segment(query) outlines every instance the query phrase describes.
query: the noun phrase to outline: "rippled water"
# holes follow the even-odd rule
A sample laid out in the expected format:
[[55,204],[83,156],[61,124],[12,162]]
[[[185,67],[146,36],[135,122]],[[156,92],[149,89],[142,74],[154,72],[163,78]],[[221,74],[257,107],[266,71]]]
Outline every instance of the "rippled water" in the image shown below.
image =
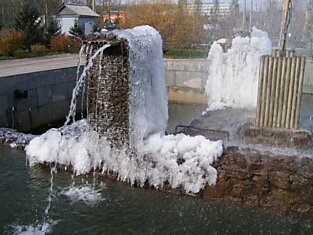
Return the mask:
[[[273,214],[268,214],[254,209],[215,202],[210,202],[192,197],[159,192],[149,189],[135,188],[123,183],[106,180],[102,181],[98,178],[94,183],[92,177],[75,177],[75,185],[76,189],[86,188],[79,192],[89,194],[88,190],[94,187],[96,197],[100,196],[100,200],[95,199],[96,203],[84,203],[84,194],[81,195],[82,200],[75,200],[79,197],[69,197],[63,192],[68,192],[73,182],[70,172],[58,172],[54,177],[54,188],[53,199],[49,214],[49,220],[54,224],[51,229],[51,234],[313,234],[313,222],[308,220],[294,219]],[[40,167],[30,168],[25,165],[25,156],[23,152],[1,147],[0,149],[0,234],[11,234],[18,229],[22,229],[30,225],[34,227],[43,223],[43,218],[49,192],[50,171]]]

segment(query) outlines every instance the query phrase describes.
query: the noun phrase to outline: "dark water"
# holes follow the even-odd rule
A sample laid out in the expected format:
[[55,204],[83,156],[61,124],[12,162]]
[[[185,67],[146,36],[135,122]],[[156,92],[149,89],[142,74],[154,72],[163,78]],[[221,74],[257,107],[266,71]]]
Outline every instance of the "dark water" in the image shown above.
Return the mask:
[[[192,197],[158,192],[154,190],[135,188],[123,183],[105,180],[104,187],[100,187],[100,179],[96,180],[96,188],[101,190],[102,201],[93,206],[80,202],[74,202],[60,193],[62,189],[69,186],[72,182],[71,175],[65,172],[60,172],[55,175],[54,182],[54,189],[52,205],[49,214],[50,219],[58,222],[52,228],[51,234],[241,234],[313,234],[313,221],[301,219],[294,219],[273,214],[268,214],[258,210],[226,204],[206,201]],[[0,147],[0,234],[12,234],[16,225],[34,225],[42,223],[44,213],[47,203],[50,175],[49,170],[38,167],[31,168],[25,165],[25,156],[23,152]],[[82,177],[77,177],[75,182],[81,182]],[[92,178],[86,179],[92,184]]]
[[207,107],[204,105],[195,105],[187,104],[169,103],[169,116],[167,132],[171,133],[175,132],[175,127],[178,125],[189,125],[193,119],[197,118],[201,116],[203,111],[205,111]]

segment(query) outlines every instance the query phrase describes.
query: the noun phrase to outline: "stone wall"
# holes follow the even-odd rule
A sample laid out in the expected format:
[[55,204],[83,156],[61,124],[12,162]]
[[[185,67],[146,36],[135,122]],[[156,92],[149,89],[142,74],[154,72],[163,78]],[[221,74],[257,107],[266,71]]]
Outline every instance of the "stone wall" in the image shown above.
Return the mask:
[[205,59],[164,59],[165,72],[165,76],[169,100],[175,102],[185,103],[200,104],[207,104],[207,97],[205,94],[205,88],[206,82],[208,75],[208,61]]
[[221,159],[214,164],[218,172],[218,180],[215,186],[207,186],[204,191],[203,197],[207,199],[221,199],[261,207],[273,211],[280,211],[286,213],[297,213],[299,214],[313,216],[313,160],[307,157],[275,156],[269,153],[260,153],[249,149],[243,150],[239,150],[235,148],[228,148],[224,153]]
[[[107,138],[114,146],[121,147],[129,144],[129,109],[128,105],[129,89],[128,73],[129,69],[128,55],[128,51],[125,45],[125,42],[121,41],[116,45],[110,47],[104,51],[102,58],[100,58],[101,54],[96,58],[92,67],[87,74],[86,81],[87,111],[89,121],[94,130],[98,132],[99,134],[107,137]],[[102,46],[100,45],[93,45],[93,53]]]

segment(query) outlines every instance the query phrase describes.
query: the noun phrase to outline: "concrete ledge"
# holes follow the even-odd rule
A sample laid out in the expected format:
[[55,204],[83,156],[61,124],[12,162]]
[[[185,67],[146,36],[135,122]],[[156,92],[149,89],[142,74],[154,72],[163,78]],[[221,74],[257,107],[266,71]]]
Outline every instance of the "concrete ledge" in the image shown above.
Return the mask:
[[278,129],[269,129],[263,128],[249,127],[243,130],[243,136],[245,144],[261,144],[269,146],[282,147],[295,148],[304,149],[308,149],[312,146],[311,143],[311,137],[309,132],[305,131],[298,131]]

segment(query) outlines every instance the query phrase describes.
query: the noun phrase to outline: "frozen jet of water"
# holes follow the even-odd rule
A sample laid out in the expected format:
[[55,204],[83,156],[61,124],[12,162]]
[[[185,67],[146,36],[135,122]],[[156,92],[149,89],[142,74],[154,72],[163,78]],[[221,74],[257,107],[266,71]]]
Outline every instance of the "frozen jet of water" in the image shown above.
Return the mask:
[[256,107],[257,99],[258,77],[260,58],[262,55],[271,54],[272,44],[266,32],[253,28],[250,37],[237,37],[232,41],[232,45],[225,54],[222,48],[216,41],[212,45],[208,55],[208,59],[210,62],[208,79],[206,85],[206,93],[208,96],[208,110],[224,109],[224,107],[241,108],[246,108],[250,109]]

